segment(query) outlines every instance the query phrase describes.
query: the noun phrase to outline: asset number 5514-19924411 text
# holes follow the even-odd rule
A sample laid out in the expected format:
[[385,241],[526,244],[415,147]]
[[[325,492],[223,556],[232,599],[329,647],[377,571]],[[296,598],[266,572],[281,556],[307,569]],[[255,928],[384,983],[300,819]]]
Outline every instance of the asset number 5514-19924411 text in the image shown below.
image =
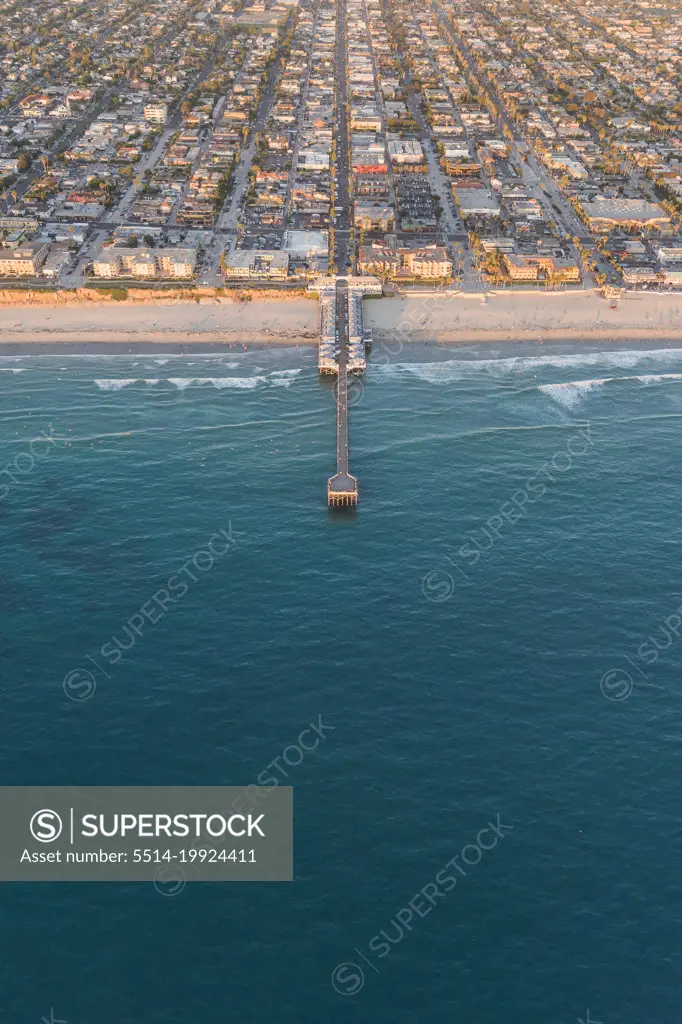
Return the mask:
[[192,848],[187,850],[182,849],[173,854],[170,850],[148,849],[134,849],[133,854],[133,863],[156,863],[176,861],[180,863],[225,863],[229,862],[238,863],[256,863],[255,850],[234,849],[230,851],[224,849],[218,850],[214,848]]

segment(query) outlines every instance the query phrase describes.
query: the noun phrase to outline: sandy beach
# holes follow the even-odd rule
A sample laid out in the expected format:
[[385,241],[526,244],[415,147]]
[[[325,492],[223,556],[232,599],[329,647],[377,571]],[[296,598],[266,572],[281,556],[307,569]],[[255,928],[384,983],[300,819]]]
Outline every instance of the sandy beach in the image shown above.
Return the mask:
[[117,345],[199,345],[203,346],[264,343],[313,344],[317,341],[318,311],[315,299],[269,300],[248,302],[204,300],[200,303],[177,301],[149,304],[118,302],[63,305],[22,305],[0,307],[0,349],[5,351],[30,344],[83,346],[88,344],[113,343]]
[[379,344],[427,340],[443,344],[524,341],[604,341],[660,339],[682,339],[682,295],[671,293],[631,293],[618,300],[614,310],[611,303],[593,291],[582,291],[549,293],[541,292],[499,291],[482,296],[457,293],[427,293],[407,299],[391,298],[365,302],[365,318]]
[[[682,295],[671,293],[631,293],[618,300],[616,307],[593,291],[536,292],[504,291],[484,295],[426,290],[406,297],[367,299],[364,304],[365,322],[372,328],[377,345],[428,341],[443,344],[524,341],[614,341],[659,339],[682,340]],[[0,305],[0,350],[6,353],[37,345],[80,349],[109,344],[119,348],[195,346],[206,348],[279,344],[316,344],[318,333],[318,308],[313,298],[267,298],[244,302],[205,298],[201,303],[173,300],[162,303],[144,304],[130,302]]]

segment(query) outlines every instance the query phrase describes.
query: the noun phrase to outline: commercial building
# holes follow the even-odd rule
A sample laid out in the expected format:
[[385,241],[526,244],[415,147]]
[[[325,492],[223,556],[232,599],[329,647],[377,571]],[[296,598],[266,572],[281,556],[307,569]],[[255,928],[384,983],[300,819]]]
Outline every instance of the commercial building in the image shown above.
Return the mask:
[[282,248],[292,259],[303,260],[308,260],[318,257],[327,257],[329,248],[327,231],[313,231],[289,230],[284,233]]
[[454,193],[458,207],[463,218],[478,217],[499,217],[501,211],[499,203],[491,191],[486,188],[454,188]]
[[354,208],[354,227],[367,231],[377,229],[385,232],[391,230],[395,222],[395,214],[392,206],[366,202],[356,202]]
[[640,199],[618,198],[600,198],[592,202],[583,202],[583,209],[590,228],[594,231],[605,230],[630,225],[638,227],[659,228],[670,228],[671,218],[659,204]]
[[413,165],[425,163],[425,157],[420,142],[413,140],[401,140],[390,140],[388,143],[388,151],[391,162],[395,165]]
[[578,161],[568,156],[561,154],[549,154],[547,158],[548,166],[552,169],[564,172],[577,180],[587,180],[589,177],[589,173],[585,167]]
[[224,275],[226,279],[273,279],[282,280],[287,278],[289,265],[289,254],[278,250],[236,250],[230,255],[224,258]]

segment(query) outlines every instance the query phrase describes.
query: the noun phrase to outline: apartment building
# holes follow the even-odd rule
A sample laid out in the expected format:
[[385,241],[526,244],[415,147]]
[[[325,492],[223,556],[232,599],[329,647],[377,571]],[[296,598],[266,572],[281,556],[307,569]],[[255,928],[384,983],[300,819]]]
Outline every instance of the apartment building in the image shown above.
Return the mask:
[[160,102],[153,102],[145,105],[144,110],[144,117],[147,122],[158,124],[166,124],[168,117],[168,104]]
[[567,258],[543,253],[535,254],[503,253],[502,260],[511,281],[518,282],[534,282],[548,277],[555,281],[559,280],[567,282],[580,283],[580,268],[571,260]]
[[403,268],[405,272],[415,277],[437,279],[448,278],[452,277],[453,265],[444,247],[434,245],[414,250],[400,250]]
[[100,253],[93,263],[93,273],[96,278],[115,279],[128,276],[140,279],[173,279],[188,280],[194,277],[197,260],[196,250],[184,248],[172,248],[151,250],[134,247],[113,247]]
[[451,278],[453,266],[444,247],[435,245],[412,249],[403,248],[395,249],[385,245],[370,245],[360,246],[358,257],[358,268],[361,274],[376,275],[380,277],[393,277],[402,276],[406,278],[433,279],[442,279]]
[[11,250],[0,250],[0,276],[27,277],[37,276],[49,252],[49,243],[26,243]]

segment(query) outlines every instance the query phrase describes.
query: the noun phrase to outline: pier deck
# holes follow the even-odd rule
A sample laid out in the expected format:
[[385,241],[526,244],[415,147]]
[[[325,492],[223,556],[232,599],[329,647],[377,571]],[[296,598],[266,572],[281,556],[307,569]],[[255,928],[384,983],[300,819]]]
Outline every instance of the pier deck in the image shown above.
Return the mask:
[[358,504],[358,480],[349,473],[348,410],[348,282],[344,279],[339,279],[336,285],[336,324],[338,343],[338,376],[336,390],[337,414],[337,473],[328,480],[328,505],[351,507]]

